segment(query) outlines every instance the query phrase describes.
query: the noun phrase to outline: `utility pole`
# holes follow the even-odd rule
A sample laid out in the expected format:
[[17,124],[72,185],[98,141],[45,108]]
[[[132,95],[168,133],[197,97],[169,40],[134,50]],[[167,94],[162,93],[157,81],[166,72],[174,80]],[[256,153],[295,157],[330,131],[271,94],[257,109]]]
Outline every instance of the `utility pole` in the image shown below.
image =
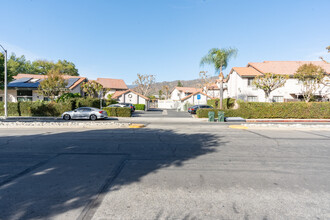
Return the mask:
[[8,115],[7,100],[7,49],[6,51],[2,45],[0,45],[0,46],[4,51],[4,115],[5,119],[6,119]]

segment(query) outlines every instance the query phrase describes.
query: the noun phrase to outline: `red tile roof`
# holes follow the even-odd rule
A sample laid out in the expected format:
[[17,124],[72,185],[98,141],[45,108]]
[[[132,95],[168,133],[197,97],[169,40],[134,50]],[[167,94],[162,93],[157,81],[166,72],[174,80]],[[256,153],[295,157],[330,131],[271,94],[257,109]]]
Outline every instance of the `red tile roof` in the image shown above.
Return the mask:
[[122,91],[117,91],[113,94],[111,98],[116,99],[118,99],[120,96],[129,92],[131,92],[137,95],[142,97],[143,98],[147,100],[151,100],[149,98],[133,90],[129,89],[128,90]]
[[208,90],[220,90],[220,89],[217,84],[212,84],[206,88],[208,88]]
[[270,72],[275,74],[279,74],[294,75],[297,70],[301,65],[313,63],[312,64],[322,67],[329,75],[330,73],[330,64],[323,61],[265,61],[263,62],[252,62],[248,63],[247,67],[249,68],[249,67],[253,68],[259,72],[262,73],[268,73]]
[[186,87],[176,87],[174,88],[182,92],[187,93],[194,93],[200,91],[201,93],[202,89],[200,88]]
[[231,73],[234,69],[235,72],[241,76],[253,76],[264,75],[255,69],[251,67],[233,67]]
[[[12,77],[15,79],[28,78],[39,79],[43,79],[47,78],[47,75],[30,74],[19,74],[15,76]],[[68,89],[73,89],[81,83],[85,81],[86,79],[87,81],[86,77],[74,76],[67,75],[63,75],[61,76],[65,79],[74,78],[80,78]]]
[[215,99],[209,96],[203,92],[202,91],[198,91],[196,92],[191,94],[181,99],[181,101],[183,101],[197,94],[201,94],[205,95],[205,96],[210,98],[211,99]]
[[120,79],[101,78],[97,78],[96,82],[100,83],[104,88],[113,89],[128,89],[127,85],[125,84],[124,80]]

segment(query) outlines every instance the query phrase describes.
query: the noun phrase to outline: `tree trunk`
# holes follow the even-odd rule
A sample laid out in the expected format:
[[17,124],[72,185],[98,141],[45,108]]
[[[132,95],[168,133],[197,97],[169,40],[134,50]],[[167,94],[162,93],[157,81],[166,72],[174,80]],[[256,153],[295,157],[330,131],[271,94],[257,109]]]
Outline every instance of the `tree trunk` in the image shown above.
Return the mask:
[[265,92],[265,101],[269,103],[270,103],[270,101],[269,97],[270,93]]
[[223,78],[222,71],[222,67],[220,67],[220,73],[219,77],[220,81],[220,97],[219,102],[220,100],[220,104],[219,108],[222,109],[223,109]]

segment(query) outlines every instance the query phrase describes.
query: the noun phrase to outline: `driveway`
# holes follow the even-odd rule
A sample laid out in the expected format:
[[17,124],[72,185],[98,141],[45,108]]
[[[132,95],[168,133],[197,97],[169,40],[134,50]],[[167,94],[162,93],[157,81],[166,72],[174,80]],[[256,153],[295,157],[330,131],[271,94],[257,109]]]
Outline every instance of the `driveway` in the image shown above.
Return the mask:
[[248,130],[231,129],[223,124],[211,123],[201,123],[194,125],[183,123],[170,125],[170,119],[167,125],[157,124],[141,129],[60,129],[42,128],[0,129],[0,219],[93,219],[97,220],[104,219],[330,219],[330,139],[329,130],[296,130],[290,129],[264,130],[260,129]]
[[187,112],[179,112],[175,110],[169,109],[170,110],[164,109],[151,109],[147,111],[137,111],[133,113],[132,117],[147,117],[166,118],[191,118],[191,115]]

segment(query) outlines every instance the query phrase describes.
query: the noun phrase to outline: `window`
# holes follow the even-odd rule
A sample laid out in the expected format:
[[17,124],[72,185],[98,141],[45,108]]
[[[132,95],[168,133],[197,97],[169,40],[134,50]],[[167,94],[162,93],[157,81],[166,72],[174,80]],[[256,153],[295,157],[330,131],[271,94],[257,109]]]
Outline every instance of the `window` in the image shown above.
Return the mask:
[[17,97],[17,101],[20,102],[28,101],[32,101],[32,97]]
[[256,96],[248,96],[247,99],[248,102],[258,102],[258,97]]
[[32,98],[33,94],[32,96],[32,90],[17,90],[17,101],[32,101],[33,97]]
[[253,82],[254,78],[248,78],[248,83],[247,81],[248,85],[249,86],[253,86]]
[[3,97],[0,97],[0,101],[3,101]]
[[284,101],[283,96],[273,96],[273,102],[283,102]]
[[32,90],[17,90],[17,96],[32,96]]

